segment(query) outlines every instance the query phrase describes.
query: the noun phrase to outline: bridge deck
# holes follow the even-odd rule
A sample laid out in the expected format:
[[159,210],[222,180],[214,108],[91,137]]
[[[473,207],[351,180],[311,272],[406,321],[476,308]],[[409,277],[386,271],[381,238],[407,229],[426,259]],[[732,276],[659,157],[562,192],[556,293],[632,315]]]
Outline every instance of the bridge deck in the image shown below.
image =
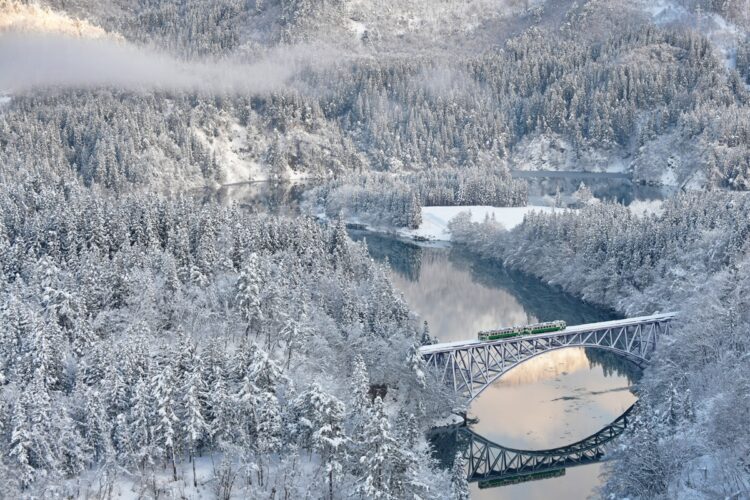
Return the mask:
[[[578,325],[568,326],[565,330],[543,334],[529,335],[525,337],[531,338],[545,338],[554,337],[567,334],[621,327],[672,319],[678,314],[674,312],[669,312],[645,316]],[[420,347],[420,353],[424,355],[434,353],[445,352],[462,349],[483,344],[496,344],[509,341],[516,341],[521,337],[510,337],[512,338],[490,341],[481,341],[477,339],[459,341],[429,345]]]

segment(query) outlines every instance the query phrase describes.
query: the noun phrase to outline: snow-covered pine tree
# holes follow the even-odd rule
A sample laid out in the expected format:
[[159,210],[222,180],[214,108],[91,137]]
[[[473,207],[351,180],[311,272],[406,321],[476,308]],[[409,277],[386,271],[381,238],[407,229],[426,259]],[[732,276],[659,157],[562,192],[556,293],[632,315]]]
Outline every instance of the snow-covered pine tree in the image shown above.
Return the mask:
[[153,465],[157,452],[155,448],[155,428],[157,424],[156,420],[157,416],[149,381],[145,379],[141,379],[136,383],[131,400],[129,424],[134,453],[133,460],[143,474],[147,467]]
[[222,442],[229,441],[234,425],[233,396],[230,392],[227,376],[227,359],[217,341],[212,339],[207,344],[203,352],[204,366],[202,373],[204,379],[203,384],[207,391],[205,403],[205,412],[204,416],[207,430],[207,438],[212,445],[221,447]]
[[59,433],[57,437],[57,441],[58,453],[60,457],[60,468],[65,477],[75,477],[84,471],[86,467],[93,463],[94,459],[92,451],[79,431],[79,425],[68,413],[69,410],[64,410],[64,414],[59,417],[61,419],[58,425]]
[[264,485],[265,477],[264,469],[265,457],[279,450],[281,443],[282,419],[278,400],[275,394],[267,390],[261,390],[255,398],[253,421],[254,425],[253,433],[255,437],[254,447],[257,453],[258,459],[258,470],[260,487]]
[[359,460],[363,470],[363,474],[356,487],[356,492],[368,498],[383,499],[392,498],[390,468],[395,452],[398,448],[398,444],[391,434],[391,427],[384,410],[383,403],[380,397],[376,397],[367,415],[367,422],[359,439],[360,447],[363,453]]
[[186,439],[186,444],[193,472],[193,486],[197,487],[195,460],[196,449],[201,445],[207,433],[207,427],[204,417],[205,410],[204,405],[206,394],[206,389],[203,384],[203,368],[201,358],[195,353],[192,357],[192,365],[186,373],[182,399],[180,421],[183,427],[182,431]]
[[428,322],[425,320],[423,324],[422,334],[420,340],[420,344],[424,346],[433,344],[433,339],[430,333]]
[[344,429],[344,421],[346,414],[345,405],[335,397],[323,391],[318,384],[312,384],[307,390],[298,396],[294,403],[294,416],[297,423],[295,433],[302,447],[319,454],[326,470],[329,497],[333,500],[334,490],[334,485],[336,478],[343,470],[343,464],[347,454],[347,438]]
[[470,493],[466,475],[466,464],[462,453],[458,452],[455,457],[451,471],[452,498],[456,500],[470,500]]
[[245,334],[246,338],[252,328],[256,328],[256,333],[258,333],[257,329],[264,316],[261,304],[262,299],[261,295],[264,284],[264,279],[260,265],[258,254],[252,253],[248,257],[244,268],[237,282],[237,291],[236,298],[237,306],[248,325]]
[[11,427],[10,446],[9,453],[12,465],[17,472],[18,480],[22,489],[27,488],[33,482],[35,475],[34,467],[32,465],[32,456],[33,454],[31,436],[30,437],[31,430],[25,408],[21,401],[17,401],[14,410],[11,422]]
[[406,365],[408,370],[415,378],[419,388],[423,388],[426,386],[425,373],[425,363],[423,358],[419,352],[417,346],[411,346],[406,357]]
[[151,387],[156,413],[156,424],[153,429],[154,442],[158,447],[161,456],[171,464],[173,475],[173,480],[177,480],[176,460],[178,441],[178,429],[179,421],[175,413],[175,409],[177,405],[175,390],[175,383],[174,372],[171,361],[166,359],[158,361],[151,379]]
[[369,394],[370,386],[369,378],[366,365],[361,355],[357,354],[354,358],[352,365],[352,374],[350,379],[351,397],[350,413],[353,421],[361,421],[371,406]]

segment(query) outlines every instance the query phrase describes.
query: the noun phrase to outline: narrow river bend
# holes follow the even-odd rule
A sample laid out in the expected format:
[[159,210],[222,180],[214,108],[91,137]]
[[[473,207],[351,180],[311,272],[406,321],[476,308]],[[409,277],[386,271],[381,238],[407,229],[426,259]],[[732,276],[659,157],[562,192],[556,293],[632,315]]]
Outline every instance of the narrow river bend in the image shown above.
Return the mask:
[[[594,307],[533,278],[481,259],[461,247],[421,245],[374,233],[351,230],[350,235],[356,242],[366,239],[371,257],[389,264],[393,283],[403,294],[411,309],[428,322],[432,335],[443,341],[470,339],[480,330],[502,326],[560,319],[571,325],[616,319],[614,312]],[[502,377],[480,395],[469,408],[469,416],[479,420],[471,427],[475,433],[500,446],[526,450],[549,449],[567,445],[596,433],[618,417],[636,400],[632,390],[640,375],[640,371],[627,361],[614,354],[594,349],[568,348],[541,355],[522,364]],[[471,483],[472,499],[537,499],[576,500],[593,496],[601,482],[601,463],[564,469],[563,475],[499,487],[479,488],[478,483]],[[247,209],[285,214],[299,214],[299,200],[307,184],[246,183],[201,192],[202,196],[227,204],[234,202]],[[543,201],[558,191],[566,193],[578,187],[577,179],[564,185],[541,179],[529,195]],[[447,439],[436,444],[438,456],[447,468],[460,447],[459,441]],[[600,196],[628,202],[642,197],[628,186],[623,197],[606,184]]]
[[[533,278],[481,259],[461,247],[427,247],[372,233],[350,231],[351,237],[358,241],[366,239],[372,258],[389,263],[394,284],[403,294],[410,307],[428,322],[431,334],[443,342],[473,338],[479,330],[501,326],[559,319],[574,325],[616,318],[612,311],[596,308]],[[479,420],[471,426],[474,432],[501,446],[530,450],[548,449],[570,444],[595,433],[617,418],[636,400],[631,388],[641,374],[636,367],[613,354],[594,349],[568,348],[541,355],[521,365],[502,377],[480,395],[470,406],[469,415]],[[594,495],[601,482],[601,463],[570,468],[557,477],[492,488],[479,488],[477,482],[471,485],[472,499],[579,499]],[[443,442],[439,449],[440,458],[447,464],[458,450],[459,444]]]

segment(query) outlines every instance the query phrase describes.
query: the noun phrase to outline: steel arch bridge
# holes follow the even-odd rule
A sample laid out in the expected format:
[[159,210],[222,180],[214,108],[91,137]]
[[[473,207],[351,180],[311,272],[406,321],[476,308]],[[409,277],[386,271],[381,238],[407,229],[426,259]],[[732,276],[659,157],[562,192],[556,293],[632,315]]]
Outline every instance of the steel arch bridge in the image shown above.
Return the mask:
[[624,432],[627,427],[637,402],[610,424],[596,433],[578,442],[558,448],[545,450],[520,450],[502,446],[490,441],[467,428],[463,428],[462,432],[468,437],[468,445],[464,454],[467,465],[467,478],[469,482],[480,482],[480,486],[497,486],[563,474],[565,468],[598,462],[604,458],[606,445]]
[[529,335],[492,341],[471,340],[422,346],[420,352],[427,365],[437,372],[440,380],[471,401],[506,372],[529,359],[549,351],[570,347],[589,347],[609,350],[619,354],[641,365],[649,360],[657,344],[659,337],[668,333],[671,322],[677,313],[665,313],[640,317],[572,326],[560,331],[545,334]]

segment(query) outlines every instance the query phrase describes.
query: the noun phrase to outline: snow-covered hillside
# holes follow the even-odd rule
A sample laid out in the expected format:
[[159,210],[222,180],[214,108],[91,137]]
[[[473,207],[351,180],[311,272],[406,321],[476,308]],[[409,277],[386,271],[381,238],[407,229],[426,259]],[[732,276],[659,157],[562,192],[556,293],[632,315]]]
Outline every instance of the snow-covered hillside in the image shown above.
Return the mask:
[[[689,26],[691,18],[665,14],[685,8],[664,2],[644,7],[617,0],[584,4],[477,0],[473,2],[413,0],[382,5],[364,1],[332,3],[266,1],[251,6],[229,0],[190,2],[181,11],[159,2],[140,7],[138,16],[129,15],[125,2],[46,2],[54,8],[5,4],[6,24],[16,31],[26,26],[74,35],[121,33],[128,43],[112,46],[48,42],[12,43],[13,54],[0,60],[8,69],[2,73],[14,88],[50,86],[67,89],[113,86],[139,92],[199,93],[187,99],[173,99],[182,109],[169,114],[192,132],[191,142],[208,151],[209,158],[191,155],[166,171],[204,172],[190,183],[326,176],[361,170],[401,172],[504,164],[516,169],[627,171],[638,181],[686,187],[713,186],[740,190],[748,186],[747,141],[741,141],[749,111],[731,72],[733,49],[715,50],[737,30],[711,13],[701,23],[708,38],[701,39],[675,22]],[[36,121],[35,129],[45,128],[50,117],[61,114],[69,95],[61,94],[45,113],[26,113],[23,119]],[[146,100],[149,114],[162,107],[163,94]],[[175,159],[180,150],[161,147],[156,158]],[[26,53],[26,65],[7,63],[17,53]],[[44,56],[59,66],[42,74],[37,68],[50,66]],[[124,151],[148,149],[142,140]],[[207,123],[192,122],[197,108]],[[207,170],[196,161],[217,163]],[[69,164],[80,172],[83,161]],[[132,120],[117,126],[132,128]],[[709,44],[710,50],[690,48]]]
[[0,34],[11,31],[33,33],[55,34],[95,39],[108,37],[113,38],[122,38],[116,34],[110,33],[86,20],[72,17],[63,12],[35,4],[22,3],[16,0],[3,0],[0,4]]

